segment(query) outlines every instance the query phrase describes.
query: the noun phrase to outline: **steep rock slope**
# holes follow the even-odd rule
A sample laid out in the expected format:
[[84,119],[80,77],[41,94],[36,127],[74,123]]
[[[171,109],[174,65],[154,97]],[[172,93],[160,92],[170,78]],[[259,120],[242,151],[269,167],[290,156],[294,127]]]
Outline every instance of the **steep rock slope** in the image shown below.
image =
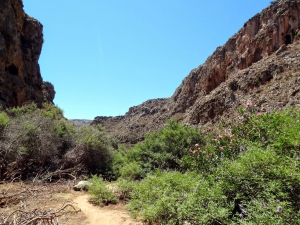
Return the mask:
[[5,107],[10,106],[20,106],[28,101],[35,101],[39,106],[46,100],[52,102],[55,94],[53,85],[48,82],[44,83],[41,76],[38,61],[41,52],[43,41],[43,35],[42,31],[43,27],[41,23],[27,15],[23,10],[23,4],[21,0],[1,0],[0,3],[0,105]]
[[[134,111],[130,110],[122,117],[117,120],[113,117],[96,117],[93,123],[100,123],[112,134],[121,141],[137,142],[143,138],[145,134],[162,126],[170,118],[175,118],[187,124],[199,126],[204,129],[212,129],[215,123],[219,123],[221,119],[232,120],[237,119],[236,108],[241,106],[247,101],[255,102],[265,111],[275,108],[299,105],[298,86],[300,66],[298,62],[300,58],[298,41],[300,34],[300,0],[278,0],[271,3],[268,7],[245,23],[243,27],[222,46],[217,48],[215,52],[208,58],[204,64],[192,70],[175,92],[172,97],[152,106],[154,113],[143,114],[143,108],[148,108],[148,104],[158,100],[150,100],[136,107]],[[140,120],[142,114],[144,120]]]

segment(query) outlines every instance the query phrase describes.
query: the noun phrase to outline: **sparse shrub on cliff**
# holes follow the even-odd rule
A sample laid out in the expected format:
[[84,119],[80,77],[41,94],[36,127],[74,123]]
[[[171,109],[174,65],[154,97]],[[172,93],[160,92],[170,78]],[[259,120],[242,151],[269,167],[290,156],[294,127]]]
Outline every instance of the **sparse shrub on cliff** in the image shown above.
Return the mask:
[[[0,112],[0,135],[3,136],[1,135],[5,127],[9,122],[10,121],[8,115],[4,112]],[[1,136],[0,139],[1,141]]]
[[37,109],[37,105],[35,103],[31,103],[26,105],[25,105],[21,107],[15,107],[6,109],[7,114],[14,117],[20,116],[25,114],[35,112]]
[[42,112],[43,116],[45,116],[49,117],[54,120],[59,120],[63,118],[63,110],[50,103],[43,103],[43,108]]

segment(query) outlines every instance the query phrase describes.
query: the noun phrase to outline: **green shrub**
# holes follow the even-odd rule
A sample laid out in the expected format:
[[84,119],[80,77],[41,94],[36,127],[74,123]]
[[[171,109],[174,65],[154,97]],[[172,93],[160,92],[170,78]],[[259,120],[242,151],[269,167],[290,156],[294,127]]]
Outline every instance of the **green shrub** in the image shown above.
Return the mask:
[[120,195],[120,200],[126,200],[124,201],[131,199],[131,195],[136,185],[138,185],[138,181],[136,181],[125,179],[120,178],[117,182],[118,186],[118,191]]
[[22,116],[20,115],[31,113],[36,111],[37,109],[37,105],[34,103],[30,103],[32,104],[25,105],[21,107],[15,107],[6,109],[7,114],[11,116]]
[[145,176],[144,172],[140,165],[136,162],[130,162],[132,163],[128,163],[121,168],[120,171],[120,177],[124,179],[131,180],[135,180],[140,179]]
[[[245,217],[250,218],[259,218],[260,212],[267,209],[263,209],[261,204],[259,208],[255,208],[258,204],[255,202],[260,198],[260,202],[273,208],[271,213],[274,217],[279,218],[287,224],[296,224],[295,219],[300,209],[300,177],[299,162],[289,157],[276,154],[276,151],[271,148],[263,149],[256,147],[252,147],[245,152],[239,155],[237,159],[233,161],[228,160],[222,164],[224,165],[216,170],[216,174],[218,174],[220,181],[219,181],[224,193],[229,201],[236,201],[236,208],[241,203],[248,212]],[[286,210],[279,214],[276,214],[276,209],[280,206]],[[237,210],[233,211],[233,214],[240,212],[241,208],[237,208]],[[252,207],[251,210],[247,208],[248,205]],[[277,206],[274,207],[275,202],[277,202]],[[271,222],[264,224],[272,224]]]
[[188,149],[191,145],[195,143],[204,144],[204,139],[201,133],[198,129],[181,124],[176,121],[172,120],[166,125],[166,127],[158,131],[150,133],[146,137],[144,142],[136,145],[132,151],[128,153],[127,157],[129,161],[135,161],[139,163],[145,174],[157,169],[181,170],[182,169],[179,163],[180,159],[184,156],[188,154]]
[[299,156],[300,142],[299,136],[300,124],[300,109],[288,109],[281,111],[276,111],[265,113],[260,112],[256,107],[252,106],[247,108],[246,110],[240,109],[239,112],[244,118],[243,125],[233,126],[232,131],[236,136],[236,137],[242,141],[249,141],[255,143],[259,143],[262,147],[273,146],[277,153],[294,157],[297,153]]
[[4,112],[0,112],[0,129],[2,129],[9,123],[9,119],[7,114]]
[[69,121],[64,119],[61,119],[57,121],[54,126],[54,130],[57,136],[61,138],[67,138],[74,135],[74,136],[76,135],[76,131],[75,127],[73,123]]
[[[8,124],[10,121],[9,117],[8,116],[5,112],[0,112],[0,140],[3,140],[3,133],[5,128]],[[1,149],[0,151],[0,158],[1,156]]]
[[95,204],[102,206],[105,204],[113,203],[117,203],[118,200],[116,196],[109,190],[108,189],[105,182],[103,181],[102,177],[99,177],[94,175],[91,179],[87,180],[92,184],[88,186],[88,192],[91,196],[90,201]]
[[42,115],[45,116],[46,116],[54,120],[54,119],[59,120],[63,118],[63,110],[56,106],[50,103],[43,103],[42,111]]
[[[245,110],[239,110],[244,118],[242,123],[226,127],[227,133],[221,130],[219,134],[212,137],[208,136],[206,143],[191,142],[188,148],[189,152],[178,161],[181,167],[197,172],[199,174],[189,173],[181,174],[177,172],[158,172],[153,175],[149,174],[144,180],[131,186],[130,195],[131,199],[128,206],[134,216],[141,218],[148,223],[169,224],[205,224],[209,225],[222,224],[300,224],[300,174],[299,151],[300,109],[288,109],[280,112],[258,113],[256,106],[251,105]],[[130,155],[138,162],[143,161],[142,153],[135,149]],[[144,148],[149,160],[155,158]]]
[[131,198],[127,206],[135,218],[136,217],[141,218],[148,224],[156,223],[161,224],[216,224],[221,221],[226,221],[230,212],[226,199],[218,185],[212,186],[210,182],[195,174],[182,174],[178,172],[158,172],[154,175],[149,175],[138,184],[133,187]]
[[107,173],[111,166],[113,156],[114,146],[114,141],[104,130],[100,125],[95,126],[81,127],[78,131],[78,141],[77,145],[80,146],[81,152],[80,154],[82,158],[82,162],[88,169],[90,173]]
[[[21,107],[9,109],[7,109],[8,117],[4,112],[0,113],[0,125],[4,126],[2,132],[0,146],[0,159],[3,159],[5,163],[5,170],[16,170],[6,172],[8,179],[15,174],[25,178],[39,174],[51,172],[58,169],[76,168],[81,167],[80,173],[93,172],[106,172],[110,169],[110,165],[113,151],[116,146],[116,142],[106,134],[106,132],[100,127],[89,127],[78,130],[75,128],[74,124],[68,121],[63,117],[62,110],[52,104],[43,104],[43,108],[38,109],[35,103]],[[8,166],[15,164],[18,166]]]

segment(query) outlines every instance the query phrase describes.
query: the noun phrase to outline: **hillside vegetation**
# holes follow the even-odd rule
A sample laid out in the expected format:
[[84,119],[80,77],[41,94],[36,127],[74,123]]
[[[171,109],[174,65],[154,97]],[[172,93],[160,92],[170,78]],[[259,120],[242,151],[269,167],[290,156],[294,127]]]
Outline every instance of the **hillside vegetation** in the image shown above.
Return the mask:
[[[127,208],[131,211],[132,215],[148,224],[204,224],[208,225],[227,224],[281,224],[300,224],[300,166],[299,162],[300,152],[300,108],[281,111],[260,112],[255,104],[248,102],[244,109],[239,109],[240,120],[237,124],[222,122],[219,127],[219,133],[208,135],[202,135],[198,129],[170,121],[167,126],[156,132],[148,134],[144,142],[136,145],[132,149],[127,151],[121,148],[114,156],[112,164],[112,172],[117,179],[118,197],[127,201]],[[90,191],[93,201],[101,204],[118,201],[111,193],[102,178],[94,176],[91,180],[92,184]]]

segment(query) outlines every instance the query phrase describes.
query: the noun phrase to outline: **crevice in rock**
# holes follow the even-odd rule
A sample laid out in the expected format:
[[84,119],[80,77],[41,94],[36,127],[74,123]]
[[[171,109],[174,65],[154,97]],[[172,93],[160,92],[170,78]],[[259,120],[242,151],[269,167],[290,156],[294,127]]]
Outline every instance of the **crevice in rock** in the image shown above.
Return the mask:
[[10,73],[10,74],[14,75],[18,75],[19,71],[17,67],[13,64],[9,65],[11,66],[6,67],[6,69],[4,69]]
[[291,34],[290,36],[289,34],[285,36],[285,44],[287,45],[292,43],[292,41]]

